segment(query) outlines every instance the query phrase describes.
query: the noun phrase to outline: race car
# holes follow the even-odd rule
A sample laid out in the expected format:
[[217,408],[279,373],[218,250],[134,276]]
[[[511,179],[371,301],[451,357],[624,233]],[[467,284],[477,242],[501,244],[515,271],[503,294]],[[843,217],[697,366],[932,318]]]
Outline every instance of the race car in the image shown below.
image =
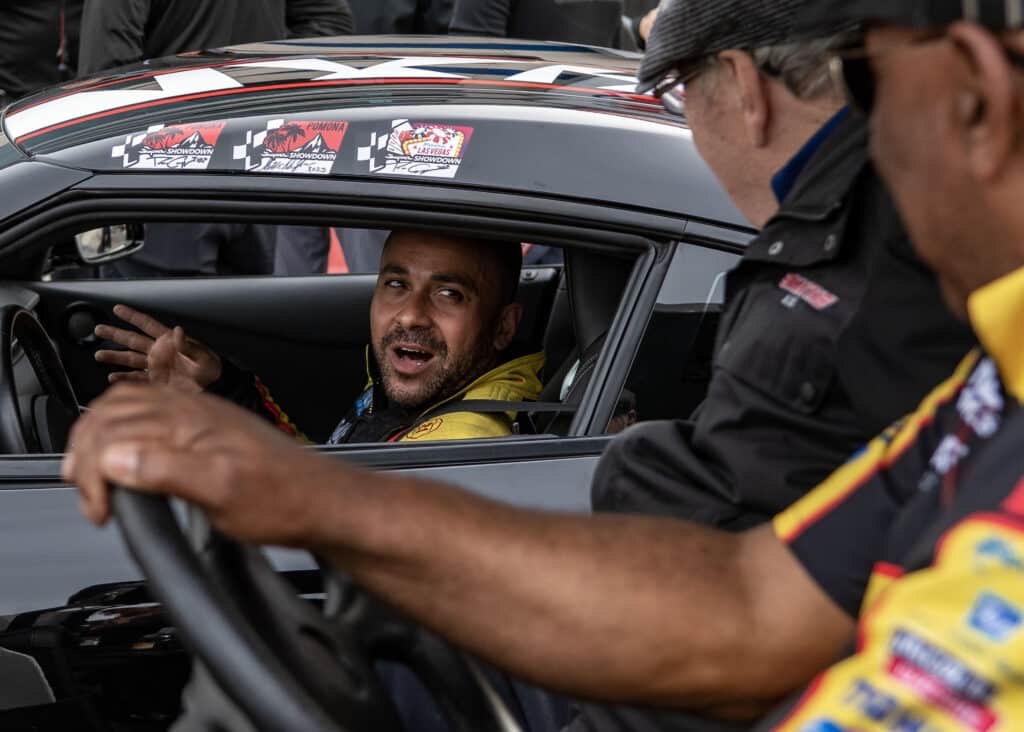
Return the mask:
[[[704,395],[726,271],[734,265],[753,232],[698,157],[684,121],[666,113],[656,99],[635,93],[638,55],[589,47],[502,39],[348,37],[246,45],[148,62],[136,68],[55,88],[8,106],[0,121],[0,631],[0,671],[7,682],[0,691],[0,729],[165,730],[177,716],[191,661],[180,640],[197,649],[172,601],[198,597],[184,586],[153,589],[113,528],[97,532],[80,518],[75,491],[60,480],[60,457],[79,411],[108,386],[108,369],[95,361],[95,325],[116,322],[111,307],[123,302],[175,325],[258,374],[309,435],[327,435],[363,387],[373,273],[338,269],[283,274],[262,262],[255,230],[294,228],[337,233],[347,242],[376,239],[397,228],[450,232],[527,243],[562,255],[522,273],[519,297],[525,311],[518,345],[546,352],[545,391],[566,408],[537,421],[541,430],[494,440],[317,447],[335,456],[388,470],[418,471],[521,506],[589,511],[589,481],[625,393],[639,420],[686,417]],[[231,226],[241,231],[239,268],[137,274],[127,265],[155,252],[155,230],[172,226]],[[272,563],[309,602],[323,601],[319,573],[310,557],[270,549]],[[150,571],[170,544],[147,542],[159,556],[139,557]],[[203,645],[204,661],[221,652]]]

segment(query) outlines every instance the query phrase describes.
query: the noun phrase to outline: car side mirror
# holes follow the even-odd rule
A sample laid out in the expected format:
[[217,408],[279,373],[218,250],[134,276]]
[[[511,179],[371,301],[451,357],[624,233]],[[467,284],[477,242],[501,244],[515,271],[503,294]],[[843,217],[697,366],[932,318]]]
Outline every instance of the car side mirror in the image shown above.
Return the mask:
[[75,235],[77,254],[82,263],[88,265],[96,265],[110,262],[124,258],[141,250],[144,245],[144,228],[142,224],[120,224],[91,229]]

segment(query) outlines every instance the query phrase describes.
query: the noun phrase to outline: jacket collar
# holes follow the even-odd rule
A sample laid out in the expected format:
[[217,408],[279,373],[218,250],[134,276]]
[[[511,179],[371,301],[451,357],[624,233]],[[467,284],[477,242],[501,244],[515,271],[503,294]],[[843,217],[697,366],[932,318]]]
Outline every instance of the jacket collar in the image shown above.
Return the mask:
[[535,401],[543,388],[538,376],[545,363],[545,354],[541,351],[504,362],[482,375],[455,394],[432,405],[421,413],[417,419],[421,419],[438,408],[459,400],[468,399],[479,399],[505,401]]
[[967,304],[971,323],[980,341],[996,364],[1007,391],[1020,402],[1024,402],[1024,351],[1019,344],[1021,327],[1024,323],[1024,267],[1011,273],[972,293]]
[[801,174],[818,150],[850,112],[849,107],[843,107],[814,134],[781,170],[777,172],[770,182],[779,204],[783,203],[793,189]]
[[801,267],[832,261],[838,257],[845,243],[844,238],[849,212],[846,202],[862,172],[868,166],[866,124],[859,116],[848,114],[835,121],[834,128],[820,144],[796,180],[777,213],[749,246],[744,256],[746,260]]
[[[465,398],[511,401],[532,401],[537,399],[543,388],[538,376],[545,363],[545,353],[538,352],[503,362],[479,377],[456,393],[431,405],[420,413],[417,420],[446,404]],[[365,389],[371,392],[375,411],[386,409],[390,406],[382,386],[380,372],[371,348],[368,344],[364,353],[368,380]]]

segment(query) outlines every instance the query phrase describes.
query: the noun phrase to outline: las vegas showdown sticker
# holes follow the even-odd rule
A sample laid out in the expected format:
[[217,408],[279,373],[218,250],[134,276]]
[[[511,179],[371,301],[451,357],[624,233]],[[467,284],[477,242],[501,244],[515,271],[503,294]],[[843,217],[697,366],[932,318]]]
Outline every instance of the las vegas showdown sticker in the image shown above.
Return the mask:
[[245,171],[326,175],[330,173],[341,147],[349,123],[341,121],[306,121],[277,119],[267,122],[264,130],[247,132],[245,143],[233,147],[233,159],[243,161]]
[[472,127],[450,125],[441,123],[394,120],[391,130],[372,133],[368,145],[359,147],[356,158],[361,162],[366,162],[370,173],[423,177],[454,178],[458,172],[474,130]]

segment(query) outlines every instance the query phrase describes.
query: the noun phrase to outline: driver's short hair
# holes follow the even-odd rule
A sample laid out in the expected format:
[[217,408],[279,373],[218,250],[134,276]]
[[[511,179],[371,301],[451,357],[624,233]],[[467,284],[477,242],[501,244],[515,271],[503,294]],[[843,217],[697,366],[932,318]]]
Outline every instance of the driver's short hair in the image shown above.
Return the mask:
[[[465,244],[479,257],[488,257],[495,265],[499,298],[497,305],[503,307],[514,302],[517,296],[523,260],[522,243],[505,240],[492,239],[477,235],[447,234],[431,232],[431,235]],[[396,229],[391,231],[387,241],[397,234],[416,234],[416,229]]]

